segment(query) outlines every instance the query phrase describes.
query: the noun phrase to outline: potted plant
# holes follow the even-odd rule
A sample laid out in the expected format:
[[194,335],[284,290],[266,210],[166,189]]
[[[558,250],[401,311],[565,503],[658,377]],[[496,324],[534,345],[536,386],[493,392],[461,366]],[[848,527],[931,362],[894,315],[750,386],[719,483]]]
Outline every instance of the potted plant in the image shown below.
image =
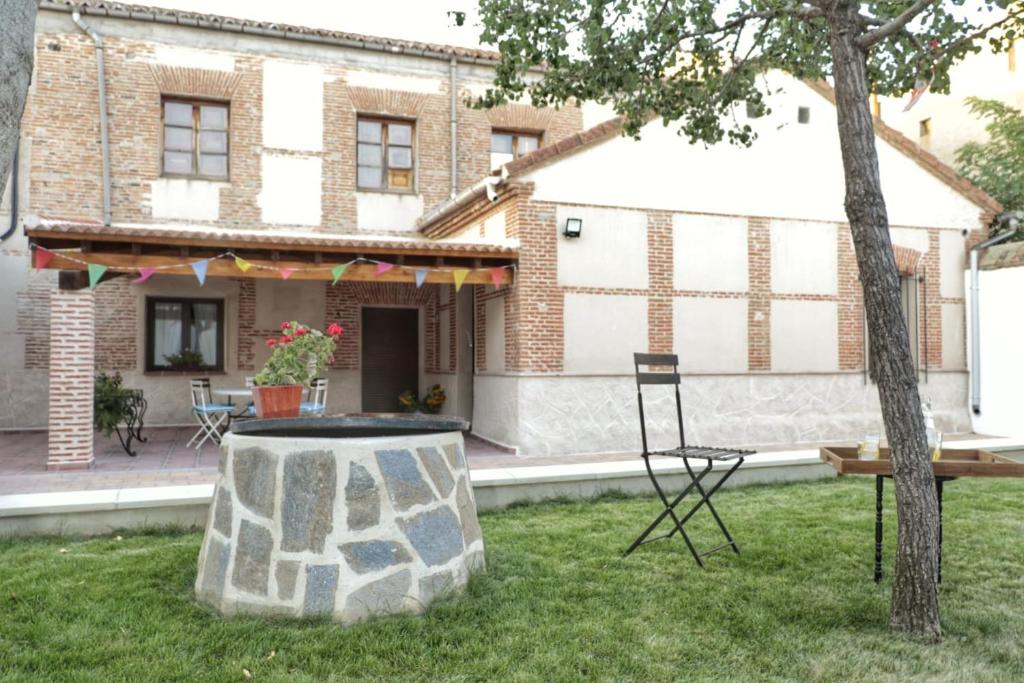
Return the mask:
[[398,400],[403,412],[412,413],[419,412],[420,406],[415,390],[407,389],[399,395]]
[[94,427],[105,435],[109,437],[117,426],[125,422],[130,414],[130,392],[122,386],[123,381],[119,372],[112,375],[101,373],[95,377],[94,390]]
[[175,354],[165,355],[164,358],[171,370],[180,371],[194,371],[202,369],[204,360],[201,352],[191,350],[186,348]]
[[253,400],[257,417],[265,418],[278,417],[296,417],[299,413],[303,389],[307,386],[315,375],[322,371],[333,358],[337,340],[343,334],[343,327],[333,322],[322,332],[294,321],[286,321],[281,324],[281,336],[267,339],[266,344],[273,349],[271,355],[254,379]]
[[446,400],[446,395],[443,389],[439,384],[434,384],[428,391],[422,400],[422,404],[428,413],[436,414],[441,410]]

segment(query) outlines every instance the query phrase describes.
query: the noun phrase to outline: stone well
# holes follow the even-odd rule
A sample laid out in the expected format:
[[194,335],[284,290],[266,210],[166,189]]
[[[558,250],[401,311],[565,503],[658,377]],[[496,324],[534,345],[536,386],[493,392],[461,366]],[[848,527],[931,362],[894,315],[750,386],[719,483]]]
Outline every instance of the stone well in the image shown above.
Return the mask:
[[461,433],[467,423],[455,417],[399,416],[346,416],[245,421],[223,438],[218,481],[199,558],[199,569],[195,587],[197,598],[225,615],[243,613],[299,617],[328,617],[345,625],[375,615],[422,611],[438,596],[462,590],[471,573],[484,568],[484,549]]

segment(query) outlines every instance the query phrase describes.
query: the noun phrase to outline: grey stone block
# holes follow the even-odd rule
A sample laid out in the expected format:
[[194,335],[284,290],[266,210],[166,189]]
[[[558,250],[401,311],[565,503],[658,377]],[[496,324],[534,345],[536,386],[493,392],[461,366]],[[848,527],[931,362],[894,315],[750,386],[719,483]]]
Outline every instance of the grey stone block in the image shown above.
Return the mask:
[[453,471],[458,472],[462,470],[466,465],[463,451],[460,445],[456,444],[446,444],[443,447],[447,457],[449,464]]
[[255,513],[268,518],[273,516],[275,497],[277,455],[261,448],[247,448],[236,451],[232,458],[233,473],[236,492],[240,502]]
[[419,601],[424,606],[428,605],[437,598],[448,594],[454,591],[456,586],[452,572],[447,570],[443,570],[434,574],[420,578],[419,583]]
[[449,506],[445,505],[416,515],[410,519],[400,519],[398,524],[422,560],[428,565],[432,566],[444,564],[463,551],[464,547],[463,535],[459,524],[459,520]]
[[206,551],[203,561],[201,583],[197,591],[197,598],[213,605],[217,605],[223,595],[227,569],[230,557],[230,543],[211,538],[206,546]]
[[236,587],[260,595],[267,595],[271,553],[273,546],[273,539],[270,530],[243,519],[239,531],[232,577],[232,584]]
[[404,564],[410,562],[412,558],[404,546],[398,542],[379,540],[343,544],[339,548],[344,555],[350,567],[356,572],[360,574],[383,569],[393,565]]
[[356,463],[351,463],[348,482],[345,488],[345,493],[348,512],[347,517],[347,524],[351,530],[361,530],[369,528],[378,524],[380,519],[380,493],[372,474],[364,467]]
[[214,509],[214,513],[213,528],[226,536],[230,537],[232,532],[232,497],[230,491],[222,487],[218,487]]
[[304,451],[288,454],[284,462],[283,490],[281,508],[281,521],[282,525],[281,550],[291,552],[310,550],[319,553],[323,552],[325,540],[333,527],[333,510],[337,486],[335,458],[328,451]]
[[282,600],[291,600],[294,595],[294,591],[300,562],[291,560],[279,560],[276,565],[275,576],[278,588],[278,598]]
[[361,620],[373,615],[398,613],[406,609],[405,601],[411,587],[411,572],[407,568],[391,576],[372,582],[350,594],[346,602],[342,615],[342,620],[348,623]]
[[417,450],[427,472],[433,482],[436,489],[441,497],[447,497],[451,491],[454,485],[454,480],[444,458],[436,447],[430,447],[428,448],[418,448]]
[[479,523],[475,504],[469,486],[469,482],[466,476],[460,477],[456,499],[461,524],[465,540],[467,546],[482,538],[482,532]]
[[306,583],[303,610],[304,616],[329,616],[333,614],[339,571],[338,565],[307,565],[306,570]]
[[467,568],[470,573],[474,573],[485,569],[485,556],[483,550],[477,550],[467,555],[465,562]]
[[427,504],[433,502],[435,498],[417,466],[414,457],[408,449],[376,451],[375,455],[386,485],[390,497],[397,510],[406,510],[417,504]]

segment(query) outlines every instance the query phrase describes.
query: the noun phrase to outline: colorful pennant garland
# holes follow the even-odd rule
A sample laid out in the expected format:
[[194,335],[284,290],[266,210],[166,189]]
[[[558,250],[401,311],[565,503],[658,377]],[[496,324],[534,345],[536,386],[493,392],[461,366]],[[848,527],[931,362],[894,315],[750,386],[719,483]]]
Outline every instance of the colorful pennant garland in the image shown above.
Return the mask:
[[240,271],[244,273],[248,271],[252,266],[252,264],[241,257],[235,256],[234,261],[236,266]]
[[139,270],[139,277],[132,281],[132,284],[141,284],[146,282],[152,275],[156,273],[156,269],[151,267],[144,267]]
[[283,280],[288,280],[295,271],[295,269],[291,268],[281,267],[283,268],[279,268],[279,272]]
[[210,260],[202,260],[191,264],[192,269],[201,286],[205,284],[207,269]]
[[395,267],[395,264],[384,262],[377,262],[377,266],[374,275],[379,276],[391,270]]
[[350,263],[345,263],[334,266],[331,270],[333,277],[332,286],[336,285],[339,280],[342,276]]
[[35,268],[38,270],[44,269],[54,257],[55,253],[44,248],[40,247],[36,247],[34,252],[35,260]]
[[417,288],[421,288],[425,282],[428,274],[427,270],[422,268],[418,268],[415,272],[415,280]]
[[458,292],[463,284],[470,271],[467,269],[454,269],[452,272],[453,279],[454,281],[455,291]]
[[499,287],[502,283],[503,275],[504,268],[498,267],[493,267],[489,269],[490,271],[491,280],[495,287]]
[[101,278],[108,269],[107,266],[99,264],[88,264],[87,268],[89,281],[89,285],[90,289],[94,289],[99,283]]

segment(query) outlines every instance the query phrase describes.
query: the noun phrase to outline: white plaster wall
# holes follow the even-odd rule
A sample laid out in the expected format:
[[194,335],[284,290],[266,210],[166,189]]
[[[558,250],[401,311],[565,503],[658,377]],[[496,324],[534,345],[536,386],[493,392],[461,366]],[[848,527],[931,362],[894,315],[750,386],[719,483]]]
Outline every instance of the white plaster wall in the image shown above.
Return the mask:
[[[687,444],[758,446],[861,439],[864,434],[878,429],[881,417],[876,386],[864,383],[862,373],[839,374],[743,375],[683,376],[681,388]],[[641,442],[636,403],[636,389],[633,377],[477,377],[475,432],[518,447],[524,455],[552,455],[596,452],[639,451]],[[938,428],[947,433],[968,431],[970,424],[966,410],[967,373],[932,372],[919,391],[932,399]],[[644,391],[650,447],[661,448],[678,444],[671,388],[654,386]]]
[[373,232],[386,231],[416,231],[416,219],[423,213],[423,195],[406,193],[364,192],[357,192],[356,197],[358,226],[360,230]]
[[746,292],[749,286],[748,267],[748,221],[744,218],[687,214],[674,214],[673,219],[673,274],[674,288],[678,290],[713,291]]
[[963,237],[956,233],[942,232],[939,236],[940,268],[941,275],[940,280],[940,295],[944,298],[962,298],[964,294],[965,248],[965,242]]
[[172,219],[202,221],[215,221],[219,219],[219,197],[221,188],[226,187],[227,183],[179,178],[158,178],[150,183],[150,201],[153,219]]
[[[152,56],[152,62],[163,65],[169,66],[231,72],[235,70],[235,60],[231,54],[221,51],[199,49],[178,45],[156,44]],[[148,59],[148,55],[140,53],[143,59]]]
[[774,293],[808,294],[836,294],[838,266],[837,259],[837,226],[833,224],[782,220],[770,222],[771,257],[771,288]]
[[636,352],[646,352],[648,347],[648,317],[647,296],[612,295],[567,293],[564,300],[564,359],[563,366],[566,373],[587,374],[608,374],[631,373],[634,369],[632,354]]
[[[643,127],[641,141],[619,137],[523,175],[537,184],[533,199],[571,203],[657,209],[683,212],[759,216],[845,223],[844,189],[835,110],[832,104],[801,82],[775,72],[768,77],[768,87],[782,91],[767,97],[773,113],[760,119],[746,120],[741,107],[736,113],[741,124],[749,123],[761,136],[749,150],[723,142],[708,148],[689,144],[674,124],[666,128],[659,119]],[[957,229],[978,227],[980,208],[895,148],[877,138],[881,178],[892,225]],[[806,105],[812,113],[809,124],[797,124],[797,107]],[[625,169],[616,174],[608,169]]]
[[[966,368],[965,349],[965,305],[958,303],[943,303],[941,316],[942,332],[942,365],[944,369],[953,370],[960,370]],[[1018,302],[1016,314],[1020,314],[1021,310]]]
[[295,321],[320,329],[325,326],[326,293],[322,282],[312,281],[289,281],[266,279],[254,279],[256,300],[255,326],[259,330],[277,330],[283,321]]
[[321,222],[321,159],[263,153],[261,158],[262,188],[257,200],[264,222],[291,225],[318,226]]
[[441,92],[442,84],[446,84],[446,79],[390,74],[377,71],[355,70],[350,70],[345,72],[345,82],[350,86],[429,94],[436,94]]
[[704,298],[678,297],[673,300],[673,350],[679,357],[680,367],[683,372],[702,373],[720,372],[733,373],[745,373],[748,369],[748,304],[747,299]]
[[564,286],[643,289],[648,287],[647,216],[645,212],[613,209],[558,205],[556,212],[556,220],[560,236],[568,217],[582,218],[583,222],[581,237],[572,239],[559,236],[557,242],[558,284]]
[[835,372],[838,368],[838,340],[837,303],[829,301],[775,300],[771,302],[771,367],[773,372]]
[[505,368],[505,321],[504,298],[488,299],[485,304],[486,327],[485,332],[485,347],[486,369],[487,373],[503,372]]
[[[894,246],[900,246],[913,249],[923,254],[929,250],[929,235],[927,231],[923,229],[901,228],[894,228],[890,227],[890,240]],[[845,229],[849,232],[848,228]]]
[[504,211],[493,214],[483,221],[483,236],[485,242],[496,243],[506,240],[506,216]]
[[971,373],[980,372],[981,412],[971,417],[975,432],[1003,436],[1024,434],[1024,414],[1022,410],[1021,389],[1024,385],[1024,356],[1021,352],[1021,341],[1024,337],[1024,317],[1021,313],[1020,295],[1024,290],[1024,267],[984,270],[979,272],[979,335],[980,367],[971,369]]
[[324,70],[320,64],[303,64],[269,59],[263,62],[262,86],[263,90],[263,145],[267,147],[303,151],[321,151],[323,147],[323,96]]

